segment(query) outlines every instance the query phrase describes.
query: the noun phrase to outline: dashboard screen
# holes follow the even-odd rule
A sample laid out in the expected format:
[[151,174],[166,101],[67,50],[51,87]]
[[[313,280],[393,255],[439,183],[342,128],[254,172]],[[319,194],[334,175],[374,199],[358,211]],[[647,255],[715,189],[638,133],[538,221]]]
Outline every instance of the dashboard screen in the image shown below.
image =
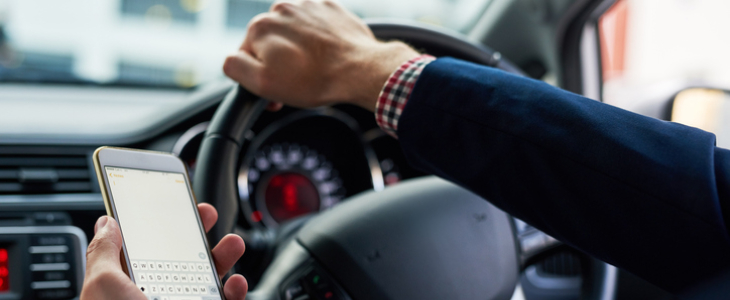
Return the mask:
[[182,173],[163,172],[106,166],[105,170],[117,219],[120,225],[131,269],[130,274],[141,291],[153,298],[183,295],[188,299],[220,299],[220,294],[196,214],[195,207],[185,177]]

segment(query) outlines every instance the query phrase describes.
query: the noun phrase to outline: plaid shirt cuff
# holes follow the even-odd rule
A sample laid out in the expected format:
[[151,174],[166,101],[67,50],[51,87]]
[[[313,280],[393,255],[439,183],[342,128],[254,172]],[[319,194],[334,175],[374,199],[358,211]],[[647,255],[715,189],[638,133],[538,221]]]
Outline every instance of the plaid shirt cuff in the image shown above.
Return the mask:
[[435,60],[435,57],[423,54],[408,61],[401,65],[388,79],[380,93],[376,106],[375,115],[377,123],[384,131],[392,136],[397,138],[398,121],[409,98],[412,90],[423,69],[431,62]]

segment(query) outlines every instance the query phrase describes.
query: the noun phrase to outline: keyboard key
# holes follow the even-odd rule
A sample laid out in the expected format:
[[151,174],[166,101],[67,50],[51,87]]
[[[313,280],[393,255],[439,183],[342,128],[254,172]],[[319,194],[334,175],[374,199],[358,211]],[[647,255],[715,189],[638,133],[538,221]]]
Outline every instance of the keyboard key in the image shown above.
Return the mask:
[[212,267],[211,263],[190,262],[156,261],[134,261],[130,263],[131,269],[138,287],[149,299],[186,300],[203,300],[217,298],[220,292],[215,285],[216,282],[212,273]]

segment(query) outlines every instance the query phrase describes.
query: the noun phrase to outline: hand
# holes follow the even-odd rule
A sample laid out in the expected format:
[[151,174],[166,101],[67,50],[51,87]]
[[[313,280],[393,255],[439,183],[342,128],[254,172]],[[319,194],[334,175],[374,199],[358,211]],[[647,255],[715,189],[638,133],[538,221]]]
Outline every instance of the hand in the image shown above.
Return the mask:
[[299,107],[313,107],[341,102],[356,104],[373,112],[379,93],[389,76],[404,62],[420,54],[402,42],[379,42],[364,22],[334,2],[327,0],[321,1],[303,0],[294,2],[280,2],[273,4],[269,12],[258,15],[249,23],[247,35],[240,49],[226,59],[223,67],[225,74],[241,84],[253,93],[272,101]]
[[[120,254],[122,246],[122,238],[118,224],[112,217],[104,216],[98,219],[95,228],[95,236],[88,246],[86,273],[80,300],[105,299],[134,299],[147,300],[147,298],[137,287],[123,271],[120,262]],[[245,249],[244,241],[238,235],[230,234],[223,238],[211,252],[220,278],[224,276],[228,271],[243,254]],[[230,277],[223,288],[226,299],[245,299],[248,287],[245,277],[237,274]],[[210,230],[217,221],[218,215],[214,207],[204,203],[197,206],[206,232]]]

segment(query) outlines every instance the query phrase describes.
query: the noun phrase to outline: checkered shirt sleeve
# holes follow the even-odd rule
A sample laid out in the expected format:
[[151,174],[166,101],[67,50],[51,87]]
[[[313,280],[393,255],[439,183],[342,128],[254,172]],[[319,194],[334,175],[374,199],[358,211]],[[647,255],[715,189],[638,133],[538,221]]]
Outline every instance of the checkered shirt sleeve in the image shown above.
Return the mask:
[[380,93],[376,106],[375,115],[377,123],[384,131],[392,136],[397,138],[398,121],[409,98],[412,90],[423,69],[431,62],[435,60],[435,57],[423,54],[408,61],[401,65],[388,79]]

